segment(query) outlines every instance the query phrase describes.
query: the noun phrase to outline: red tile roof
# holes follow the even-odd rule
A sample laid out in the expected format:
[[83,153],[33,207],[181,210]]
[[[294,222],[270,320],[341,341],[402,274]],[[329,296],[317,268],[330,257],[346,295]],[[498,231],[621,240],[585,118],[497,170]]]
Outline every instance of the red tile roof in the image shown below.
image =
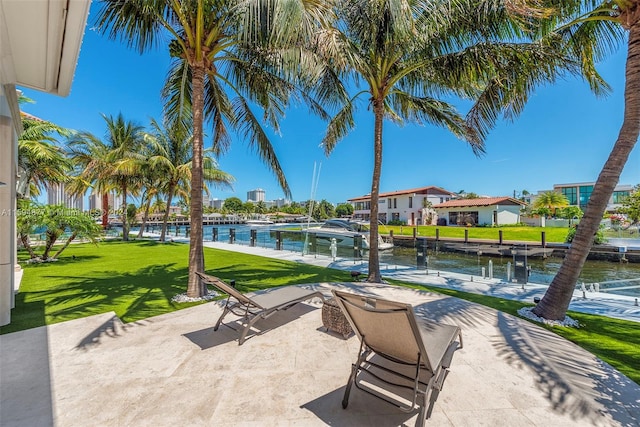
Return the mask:
[[[456,194],[436,186],[427,186],[418,188],[403,190],[399,190],[392,192],[379,193],[379,198],[395,196],[409,194],[441,194],[448,195],[452,196]],[[366,195],[350,199],[347,201],[359,201],[370,200],[371,197],[369,193],[368,195]]]
[[434,208],[442,208],[465,207],[477,207],[497,205],[526,205],[526,203],[516,199],[509,197],[491,197],[487,198],[463,199],[457,199],[448,201],[434,206]]

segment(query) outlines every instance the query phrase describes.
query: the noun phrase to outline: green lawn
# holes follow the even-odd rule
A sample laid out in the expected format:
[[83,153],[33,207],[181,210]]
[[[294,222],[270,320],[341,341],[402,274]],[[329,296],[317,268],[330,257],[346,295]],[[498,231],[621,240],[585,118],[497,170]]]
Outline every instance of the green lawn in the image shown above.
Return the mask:
[[[468,230],[470,240],[473,239],[499,240],[499,231],[503,232],[503,240],[511,240],[541,242],[541,232],[544,231],[546,235],[546,242],[550,242],[564,243],[568,231],[566,228],[536,227],[519,226],[519,227],[462,227],[452,226],[417,226],[417,236],[435,237],[437,228],[439,231],[439,236],[445,238],[464,238],[465,230]],[[394,235],[406,235],[413,236],[413,226],[395,226],[381,225],[379,229],[381,234],[389,234],[389,230],[393,230]]]
[[[102,243],[98,246],[87,244],[72,245],[63,254],[59,262],[35,265],[23,264],[25,271],[20,291],[16,299],[16,307],[12,312],[12,323],[0,328],[2,334],[105,312],[114,311],[124,322],[131,322],[198,304],[173,304],[170,298],[184,291],[187,275],[188,246],[183,244],[161,244],[149,241],[134,241],[126,243],[114,241]],[[216,274],[225,280],[235,279],[240,290],[246,292],[282,285],[312,282],[352,280],[348,272],[285,261],[205,248],[205,258],[208,271],[215,270]],[[586,349],[621,371],[640,385],[640,337],[638,323],[579,313],[571,311],[570,315],[581,323],[581,328],[548,328]],[[442,293],[482,304],[513,315],[524,305],[520,302],[434,287],[426,287],[413,284],[397,283],[401,285]]]

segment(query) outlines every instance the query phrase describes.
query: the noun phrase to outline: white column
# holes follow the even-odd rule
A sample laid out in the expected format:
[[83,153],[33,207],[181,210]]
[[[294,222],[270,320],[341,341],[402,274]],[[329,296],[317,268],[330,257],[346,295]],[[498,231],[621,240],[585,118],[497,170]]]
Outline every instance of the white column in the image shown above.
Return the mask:
[[0,188],[0,325],[7,325],[10,321],[11,309],[14,305],[14,280],[16,257],[16,222],[15,212],[16,202],[15,185],[16,181],[15,176],[16,167],[15,166],[17,137],[7,99],[4,95],[4,89],[0,94],[0,182],[4,183]]

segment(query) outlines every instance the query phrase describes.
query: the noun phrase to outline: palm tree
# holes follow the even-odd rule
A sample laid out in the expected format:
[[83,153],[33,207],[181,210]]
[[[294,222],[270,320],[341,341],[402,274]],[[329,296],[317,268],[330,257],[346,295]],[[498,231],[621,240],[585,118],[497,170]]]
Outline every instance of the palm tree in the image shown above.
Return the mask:
[[[433,124],[447,129],[470,145],[476,156],[484,152],[484,138],[502,112],[508,118],[513,118],[521,112],[530,94],[539,83],[554,81],[563,72],[579,74],[583,66],[549,38],[530,43],[527,25],[529,21],[507,9],[502,2],[486,1],[427,2],[415,0],[336,0],[337,23],[334,28],[320,33],[316,40],[316,49],[326,65],[324,69],[316,71],[314,79],[320,82],[315,90],[319,98],[332,105],[343,105],[330,122],[323,143],[326,153],[330,153],[338,142],[355,126],[356,101],[363,95],[374,120],[373,148],[374,160],[371,189],[371,204],[369,266],[368,282],[381,282],[378,249],[378,205],[383,146],[383,125],[386,119],[398,123]],[[451,97],[469,98],[475,102],[465,119],[446,100]],[[345,88],[356,86],[361,90],[350,97]]]
[[19,193],[24,197],[28,195],[38,196],[42,188],[52,183],[62,183],[66,181],[71,165],[64,152],[57,144],[53,134],[65,137],[69,135],[70,131],[52,123],[27,114],[22,112],[22,123],[24,131],[20,135],[18,141],[18,166],[20,173],[20,183],[22,183]]
[[78,169],[78,178],[75,182],[75,194],[84,194],[89,185],[93,185],[97,191],[105,194],[113,189],[117,189],[122,199],[123,240],[128,241],[129,225],[127,219],[127,198],[129,194],[136,194],[140,189],[142,166],[144,157],[141,152],[143,143],[144,127],[125,120],[121,113],[117,117],[103,115],[107,128],[105,139],[101,140],[89,132],[81,132],[74,134],[70,139],[68,145],[71,158]]
[[535,200],[533,204],[534,209],[546,208],[551,214],[555,216],[558,208],[569,206],[569,201],[566,196],[558,192],[554,191],[547,191],[538,195]]
[[[301,34],[313,30],[318,22],[323,20],[329,7],[326,3],[313,0],[288,1],[282,0],[177,0],[170,1],[141,0],[131,1],[105,0],[97,18],[97,27],[112,38],[121,38],[142,53],[169,36],[169,52],[175,59],[170,72],[164,93],[167,100],[166,111],[171,118],[193,120],[193,160],[190,205],[191,229],[187,294],[192,297],[205,296],[207,289],[194,272],[204,269],[202,223],[203,161],[203,125],[206,119],[212,124],[214,149],[216,153],[223,152],[229,144],[228,126],[240,132],[250,143],[275,174],[286,196],[290,196],[289,186],[265,131],[249,105],[256,105],[264,109],[264,117],[276,131],[292,87],[275,73],[269,73],[267,69],[281,70],[279,66],[286,63],[273,54],[272,46],[300,45]],[[224,88],[233,93],[231,98]]]
[[[169,208],[176,193],[184,199],[188,199],[190,192],[190,186],[192,175],[191,135],[187,129],[179,123],[175,125],[160,126],[155,119],[151,119],[151,132],[145,136],[150,152],[147,162],[151,170],[155,171],[158,178],[158,186],[167,197],[165,213],[161,233],[160,240],[164,242],[169,214]],[[211,183],[219,187],[231,187],[234,180],[232,176],[218,169],[211,150],[205,150],[203,154],[203,176],[205,183]],[[205,184],[204,189],[208,194],[208,189]]]
[[619,38],[620,30],[628,31],[624,100],[625,107],[623,121],[618,137],[598,177],[580,223],[577,228],[573,240],[560,268],[540,302],[533,310],[536,315],[549,320],[559,320],[564,319],[578,279],[593,243],[608,202],[618,182],[623,169],[640,135],[640,2],[636,0],[603,1],[594,7],[594,1],[567,1],[562,3],[562,9],[549,21],[551,26],[560,22],[560,26],[557,31],[573,49],[579,50],[583,46],[596,45],[597,52],[602,55],[611,49]]

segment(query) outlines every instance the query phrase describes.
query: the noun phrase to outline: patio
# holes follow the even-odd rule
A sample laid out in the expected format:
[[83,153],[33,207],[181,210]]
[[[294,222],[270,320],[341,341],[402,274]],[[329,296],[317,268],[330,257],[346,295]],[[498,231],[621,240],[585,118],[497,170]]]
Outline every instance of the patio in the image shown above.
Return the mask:
[[[213,324],[221,312],[219,303],[210,303],[125,325],[111,313],[0,336],[0,422],[1,426],[168,425],[214,425],[218,426],[261,425],[414,425],[416,413],[406,414],[357,390],[352,390],[349,408],[343,411],[340,403],[351,364],[356,358],[359,342],[353,335],[347,340],[323,329],[319,300],[296,306],[255,325],[264,333],[250,337],[241,347],[237,344],[238,333],[225,326],[213,333]],[[464,348],[456,352],[450,374],[427,423],[434,426],[498,425],[521,426],[640,425],[640,387],[598,359],[573,344],[529,322],[466,301],[405,288],[360,283],[308,284],[328,295],[333,287],[360,292],[414,304],[417,314],[446,323],[458,324],[462,328]]]

